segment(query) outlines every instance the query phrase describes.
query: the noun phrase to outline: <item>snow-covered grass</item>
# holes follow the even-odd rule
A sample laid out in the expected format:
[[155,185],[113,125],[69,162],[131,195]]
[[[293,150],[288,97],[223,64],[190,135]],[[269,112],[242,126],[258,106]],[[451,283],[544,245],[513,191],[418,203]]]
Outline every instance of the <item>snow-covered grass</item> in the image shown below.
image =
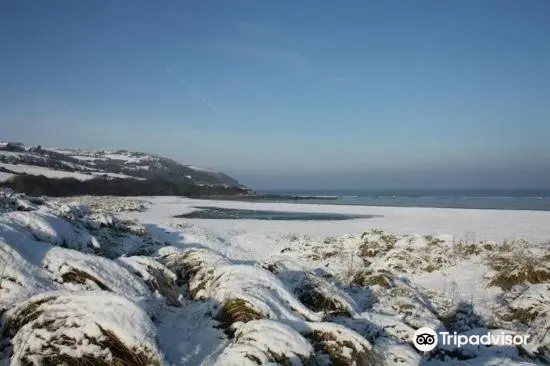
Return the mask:
[[[26,365],[59,364],[143,365],[435,365],[522,365],[550,363],[550,282],[548,275],[550,215],[544,212],[355,207],[203,201],[172,197],[117,198],[111,197],[81,197],[70,199],[38,199],[8,192],[0,195],[0,311],[1,317],[0,364]],[[375,218],[330,222],[178,219],[173,216],[205,206],[303,212],[319,212],[382,215]],[[532,342],[523,347],[439,347],[425,354],[415,350],[410,336],[422,326],[464,334],[482,334],[487,331],[531,335]]]

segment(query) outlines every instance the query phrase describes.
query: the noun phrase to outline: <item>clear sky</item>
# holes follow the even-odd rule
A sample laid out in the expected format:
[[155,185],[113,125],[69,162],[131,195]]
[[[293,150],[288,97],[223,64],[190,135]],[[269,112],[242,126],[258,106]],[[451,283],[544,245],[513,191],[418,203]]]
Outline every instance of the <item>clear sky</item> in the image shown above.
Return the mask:
[[364,1],[299,0],[293,1],[220,0],[216,1],[28,1],[0,1],[0,139],[57,147],[122,148],[165,155],[187,164],[202,165],[227,172],[254,188],[550,188],[550,0]]

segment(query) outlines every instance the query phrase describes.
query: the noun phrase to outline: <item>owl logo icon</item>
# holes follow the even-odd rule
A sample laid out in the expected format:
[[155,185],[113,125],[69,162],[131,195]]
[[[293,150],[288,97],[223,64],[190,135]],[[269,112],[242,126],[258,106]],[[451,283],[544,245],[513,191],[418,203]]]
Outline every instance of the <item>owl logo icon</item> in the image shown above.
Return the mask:
[[416,331],[413,336],[412,339],[414,345],[418,350],[426,352],[433,350],[437,346],[438,342],[438,335],[432,328],[424,327],[417,330]]

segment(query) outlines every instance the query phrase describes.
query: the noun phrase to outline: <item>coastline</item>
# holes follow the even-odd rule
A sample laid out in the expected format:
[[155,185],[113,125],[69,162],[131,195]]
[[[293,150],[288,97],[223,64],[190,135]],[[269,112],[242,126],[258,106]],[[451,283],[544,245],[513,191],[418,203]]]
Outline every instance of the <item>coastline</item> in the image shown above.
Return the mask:
[[339,196],[325,196],[321,195],[317,196],[313,195],[312,196],[306,195],[296,195],[274,194],[237,194],[233,195],[205,195],[192,197],[198,199],[214,200],[229,201],[258,202],[277,202],[318,200],[338,200]]
[[316,191],[289,191],[283,190],[278,193],[274,192],[253,192],[249,194],[223,195],[208,195],[194,196],[193,198],[209,200],[253,202],[267,202],[344,205],[348,206],[401,207],[468,209],[495,210],[550,211],[550,190],[401,190],[387,191],[375,190],[353,191],[344,190]]

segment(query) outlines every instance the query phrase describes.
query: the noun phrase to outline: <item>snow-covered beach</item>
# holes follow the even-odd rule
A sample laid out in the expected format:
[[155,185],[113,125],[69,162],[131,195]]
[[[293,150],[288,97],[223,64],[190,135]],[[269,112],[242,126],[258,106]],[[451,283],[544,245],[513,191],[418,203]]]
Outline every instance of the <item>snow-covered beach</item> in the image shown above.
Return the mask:
[[[521,238],[535,242],[550,242],[550,212],[542,211],[494,210],[393,207],[379,207],[308,204],[273,203],[261,203],[230,201],[217,201],[199,200],[175,197],[146,197],[142,198],[152,204],[148,211],[128,215],[143,222],[165,225],[167,221],[172,222],[186,221],[231,240],[236,248],[241,248],[251,246],[250,250],[268,255],[278,248],[272,246],[267,238],[295,234],[305,234],[322,239],[329,236],[357,235],[374,228],[379,228],[392,233],[401,234],[439,235],[449,239],[472,241],[501,241]],[[175,219],[174,216],[192,211],[198,206],[207,206],[240,209],[256,209],[289,212],[306,212],[380,216],[375,218],[321,222],[313,221],[228,220]],[[263,237],[264,243],[260,245],[256,242],[258,236]],[[235,255],[242,255],[241,249],[236,249]],[[233,246],[229,245],[227,250],[233,250]],[[262,258],[252,257],[257,260]]]
[[[436,365],[441,364],[488,365],[523,365],[550,362],[549,312],[550,306],[550,212],[377,207],[195,200],[177,197],[81,197],[58,199],[39,199],[13,194],[1,197],[0,242],[3,267],[0,300],[3,330],[2,363],[17,365],[88,361],[109,363],[126,359],[127,364],[190,365],[296,364],[313,365]],[[466,335],[488,331],[530,334],[532,342],[526,346],[439,347],[425,354],[416,350],[410,341],[415,329],[425,326]],[[366,215],[375,217],[329,221],[306,221],[176,218],[201,206],[248,210]]]

